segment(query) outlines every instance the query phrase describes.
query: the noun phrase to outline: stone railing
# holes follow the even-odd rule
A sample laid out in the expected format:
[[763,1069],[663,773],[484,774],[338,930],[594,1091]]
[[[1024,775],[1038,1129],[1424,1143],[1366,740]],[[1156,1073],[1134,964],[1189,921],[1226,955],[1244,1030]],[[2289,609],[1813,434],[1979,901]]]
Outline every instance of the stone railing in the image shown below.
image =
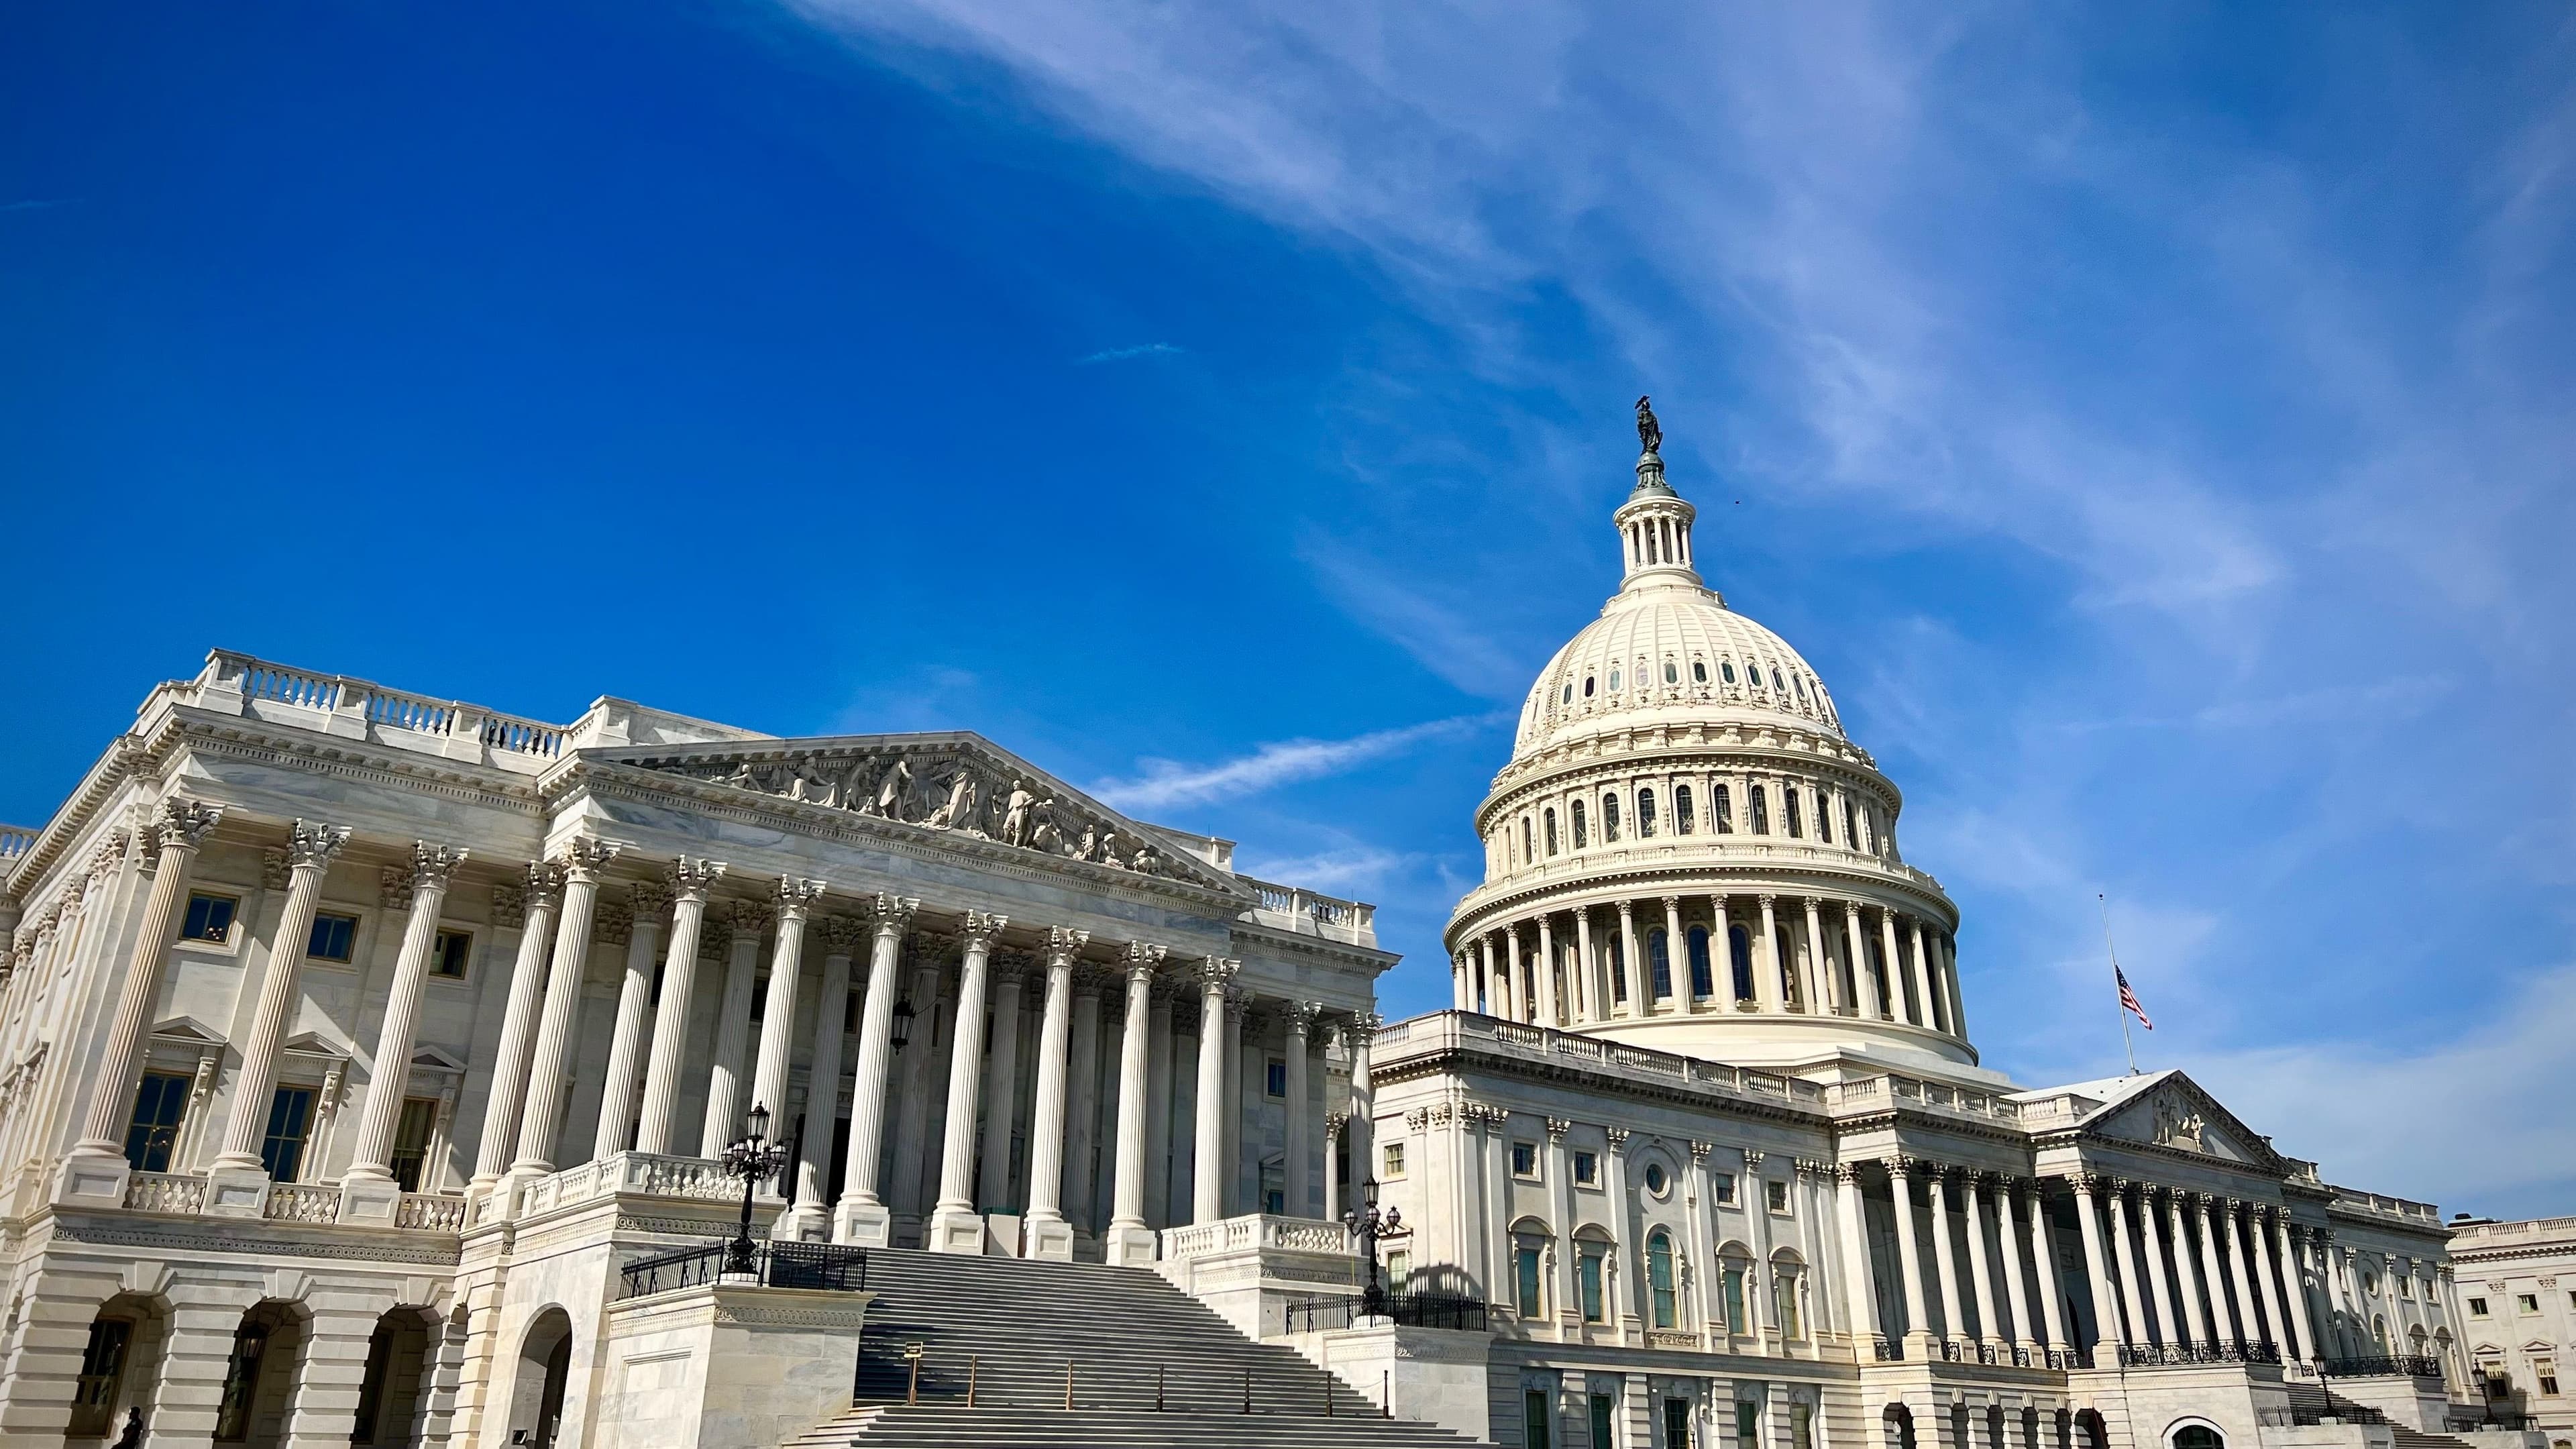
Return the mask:
[[283,1183],[270,1185],[263,1215],[269,1220],[314,1224],[326,1224],[336,1222],[342,1196],[336,1187]]
[[2451,1245],[2453,1253],[2554,1238],[2576,1238],[2576,1216],[2521,1221],[2480,1223],[2454,1227]]
[[206,1179],[192,1175],[136,1171],[130,1176],[126,1188],[123,1206],[130,1210],[178,1215],[196,1215],[202,1211],[206,1193]]
[[2440,1212],[2435,1205],[2330,1185],[2335,1197],[2335,1205],[2403,1219],[2414,1223],[2440,1226]]
[[1160,1257],[1176,1262],[1214,1254],[1265,1249],[1348,1257],[1353,1251],[1347,1229],[1338,1222],[1263,1214],[1251,1214],[1163,1230],[1160,1235]]
[[12,826],[0,826],[0,869],[4,869],[26,854],[33,846],[38,834],[36,830]]
[[526,1183],[518,1191],[515,1215],[528,1218],[602,1198],[624,1195],[703,1201],[738,1201],[741,1191],[739,1180],[728,1177],[714,1160],[627,1152],[571,1167]]
[[1900,1106],[1950,1115],[2010,1122],[2027,1120],[2024,1105],[1994,1094],[1893,1074],[1832,1084],[1829,1095],[1836,1110],[1869,1110]]
[[461,1232],[466,1220],[467,1200],[463,1197],[434,1194],[406,1193],[398,1203],[394,1219],[397,1228],[451,1233]]
[[1723,1095],[1823,1107],[1826,1099],[1825,1087],[1812,1081],[1630,1045],[1604,1038],[1451,1010],[1385,1025],[1372,1037],[1372,1050],[1379,1061],[1471,1048],[1551,1064],[1581,1064],[1612,1075],[1705,1088]]
[[1326,928],[1374,942],[1373,905],[1330,896],[1297,887],[1268,882],[1238,873],[1236,878],[1254,891],[1259,912],[1287,917],[1289,929],[1320,933]]
[[356,678],[303,671],[235,652],[216,650],[195,679],[177,687],[181,702],[197,707],[263,718],[449,757],[540,769],[563,753],[568,728],[507,715],[472,704],[409,694]]

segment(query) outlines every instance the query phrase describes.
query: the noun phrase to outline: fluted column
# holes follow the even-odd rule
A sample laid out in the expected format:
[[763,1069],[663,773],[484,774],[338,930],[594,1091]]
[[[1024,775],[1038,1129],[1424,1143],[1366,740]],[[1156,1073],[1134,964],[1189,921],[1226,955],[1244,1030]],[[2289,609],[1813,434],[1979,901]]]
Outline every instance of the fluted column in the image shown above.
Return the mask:
[[2070,1179],[2076,1202],[2077,1218],[2084,1251],[2096,1326],[2096,1340],[2092,1347],[2093,1367],[2106,1368],[2118,1366],[2117,1348],[2128,1341],[2104,1256],[2101,1222],[2093,1189],[2102,1181],[2091,1174],[2078,1174]]
[[1859,1346],[1860,1340],[1885,1337],[1884,1330],[1878,1319],[1873,1263],[1868,1248],[1867,1227],[1857,1164],[1838,1164],[1831,1169],[1835,1184],[1836,1217],[1844,1265],[1843,1281],[1856,1355],[1863,1365],[1872,1361],[1872,1352]]
[[1348,1115],[1327,1111],[1322,1118],[1323,1137],[1322,1172],[1322,1215],[1325,1221],[1339,1221],[1342,1211],[1340,1204],[1342,1196],[1339,1163],[1339,1148],[1348,1119]]
[[[773,1131],[782,1136],[791,1128],[786,1118],[788,1084],[800,988],[802,946],[810,911],[826,890],[825,882],[789,877],[778,882],[778,919],[754,1073],[752,1102],[755,1107],[767,1106],[778,1122]],[[763,1183],[764,1190],[775,1191],[773,1184]]]
[[[976,1135],[983,1075],[983,1053],[991,946],[1007,918],[970,910],[959,933],[964,953],[953,1026],[940,1195],[926,1230],[926,1246],[934,1250],[979,1255],[984,1251],[984,1224],[975,1202]],[[858,1143],[854,1122],[853,1149]]]
[[1646,979],[1640,960],[1633,900],[1623,899],[1618,902],[1620,938],[1622,949],[1619,966],[1623,979],[1630,1015],[1641,1018],[1651,1014],[1650,983]]
[[2156,1343],[2173,1343],[2182,1337],[2182,1329],[2174,1321],[2174,1295],[2164,1287],[2164,1235],[2156,1231],[2156,1186],[2152,1183],[2138,1183],[2138,1235],[2146,1252],[2146,1284],[2156,1304]]
[[1887,989],[1893,1019],[1912,1025],[1925,1025],[1920,1013],[1925,1009],[1922,1002],[1910,1000],[1905,985],[1907,966],[1899,943],[1896,912],[1883,906],[1880,910],[1881,934],[1886,963]]
[[1221,1187],[1227,1213],[1259,1211],[1259,1201],[1247,1201],[1241,1194],[1247,1156],[1241,1143],[1245,1108],[1243,1062],[1253,1023],[1254,995],[1249,989],[1238,985],[1228,992],[1225,1015],[1222,1134],[1220,1160],[1226,1165]]
[[1037,1067],[1028,1205],[1025,1217],[1026,1256],[1071,1261],[1075,1234],[1062,1211],[1061,1199],[1068,1103],[1067,1073],[1070,1042],[1073,978],[1077,954],[1088,940],[1089,932],[1056,926],[1049,931],[1045,951],[1045,983]]
[[519,1135],[518,1154],[511,1167],[512,1177],[540,1177],[552,1172],[583,977],[601,875],[623,847],[579,836],[567,844],[560,861],[564,874],[563,903],[533,1055]]
[[2275,1224],[2285,1279],[2284,1286],[2301,1357],[2310,1361],[2321,1361],[2328,1356],[2325,1346],[2314,1330],[2297,1243],[2298,1231],[2291,1223],[2285,1209],[2279,1213]]
[[2144,1345],[2154,1342],[2145,1312],[2136,1260],[2127,1219],[2128,1179],[2113,1180],[2109,1201],[2110,1221],[2119,1290],[2127,1328],[2125,1342]]
[[1532,1017],[1536,1024],[1561,1028],[1567,1024],[1566,999],[1561,962],[1553,940],[1552,913],[1542,913],[1537,919],[1538,960],[1541,969],[1537,973],[1538,1006]]
[[[1156,1004],[1152,1000],[1155,977],[1164,957],[1165,947],[1132,941],[1122,951],[1125,990],[1111,1223],[1104,1239],[1104,1260],[1111,1265],[1143,1265],[1156,1257],[1156,1237],[1146,1218],[1146,1177],[1148,1157],[1151,1023],[1158,1014],[1168,1028],[1168,1003]],[[1163,1116],[1168,1130],[1168,1102]]]
[[1927,1186],[1927,1196],[1943,1322],[1943,1340],[1959,1345],[1969,1341],[1959,1288],[1947,1201],[1948,1167],[1931,1163]]
[[2053,1352],[2068,1353],[2072,1352],[2072,1340],[2065,1325],[2063,1276],[2056,1251],[2054,1236],[2047,1221],[2044,1185],[2035,1179],[2029,1185],[2028,1217],[2033,1273],[2040,1291],[2041,1313],[2047,1335],[2047,1346]]
[[121,1205],[130,1170],[123,1154],[123,1139],[139,1083],[145,1034],[159,993],[169,953],[183,922],[189,876],[196,854],[223,814],[223,807],[179,798],[164,800],[150,827],[160,847],[153,885],[135,939],[134,957],[122,975],[115,1009],[103,1047],[93,1064],[82,1137],[66,1158],[58,1184],[57,1199]]
[[1912,966],[1917,987],[1920,1018],[1917,1024],[1936,1030],[1946,1030],[1941,992],[1936,989],[1925,945],[1923,925],[1919,918],[1908,921]]
[[1978,1339],[1984,1346],[2001,1349],[2009,1346],[2009,1335],[2000,1332],[1993,1293],[1991,1266],[1987,1252],[1983,1204],[1985,1174],[1969,1169],[1962,1176],[1970,1275],[1978,1318]]
[[1843,907],[1847,954],[1852,970],[1857,998],[1857,1013],[1861,1018],[1874,1021],[1886,1018],[1885,1005],[1876,979],[1869,970],[1864,941],[1861,913],[1857,904],[1846,902]]
[[411,898],[404,933],[377,1038],[372,1070],[362,1105],[351,1164],[343,1175],[343,1220],[391,1222],[398,1193],[390,1166],[393,1138],[403,1102],[422,995],[425,990],[440,913],[454,870],[465,861],[466,850],[416,841],[407,884]]
[[603,1093],[594,1134],[593,1161],[627,1149],[629,1125],[635,1125],[640,1145],[639,1096],[646,1055],[646,1026],[652,1007],[652,984],[665,913],[672,909],[673,893],[661,885],[639,882],[628,891],[633,917]]
[[1193,1176],[1193,1223],[1211,1223],[1224,1217],[1223,1119],[1224,1115],[1228,985],[1239,967],[1238,961],[1209,955],[1200,965],[1201,1013],[1195,1119],[1195,1156]]
[[2212,1198],[2207,1195],[2194,1195],[2193,1206],[2200,1235],[2200,1261],[2211,1312],[2214,1341],[2220,1343],[2239,1341],[2228,1303],[2210,1212]]
[[835,1206],[832,1232],[835,1242],[887,1247],[891,1240],[891,1214],[878,1194],[892,1048],[892,1030],[901,944],[920,906],[919,898],[880,894],[874,899],[870,923],[870,966],[861,1009],[860,1041],[853,1078],[852,1126],[847,1148],[842,1196]]
[[[2016,1219],[2016,1205],[2021,1190],[2015,1179],[2005,1176],[1996,1179],[1997,1236],[2002,1256],[2006,1287],[2006,1299],[2012,1322],[2010,1338],[2022,1348],[2035,1351],[2044,1346],[2030,1314],[2024,1276],[2021,1231]],[[2050,1291],[2050,1285],[2042,1282],[2042,1292]]]
[[[1785,1010],[1783,955],[1780,949],[1776,925],[1775,896],[1765,893],[1756,896],[1762,937],[1752,953],[1756,1003],[1761,1011],[1777,1013]],[[1726,933],[1722,929],[1713,945],[1724,947],[1731,960],[1731,944],[1725,940]]]
[[[1699,1006],[1690,972],[1686,939],[1683,934],[1678,896],[1662,897],[1666,920],[1667,967],[1672,980],[1674,997],[1685,1013],[1698,1012]],[[1718,921],[1712,951],[1712,973],[1714,977],[1718,958],[1725,956],[1724,921],[1722,915]],[[1712,994],[1714,998],[1716,982],[1712,980]]]
[[1104,1225],[1099,1203],[1097,1138],[1100,1115],[1102,989],[1110,978],[1096,967],[1076,970],[1073,983],[1068,1064],[1069,1119],[1065,1135],[1066,1164],[1064,1194],[1068,1218],[1077,1232],[1097,1232]]
[[816,930],[825,948],[807,1074],[805,1129],[799,1142],[794,1203],[772,1231],[774,1236],[799,1241],[823,1241],[829,1237],[833,1206],[824,1200],[824,1187],[836,1124],[845,1015],[853,951],[863,929],[860,923],[843,917],[828,917],[816,923]]
[[1574,916],[1576,922],[1578,967],[1586,999],[1583,1019],[1592,1022],[1607,1022],[1611,1017],[1611,994],[1597,954],[1591,926],[1591,907],[1576,908]]
[[665,879],[672,895],[672,930],[663,966],[661,995],[656,1009],[636,1148],[643,1153],[666,1154],[674,1150],[679,1124],[680,1101],[705,908],[712,887],[727,869],[722,863],[681,857],[666,868]]
[[1283,1049],[1287,1093],[1283,1116],[1283,1197],[1286,1216],[1303,1218],[1310,1215],[1311,1114],[1308,1103],[1311,1033],[1322,1007],[1319,1001],[1290,1001],[1283,1013],[1284,1036]]
[[1945,933],[1936,938],[1950,1013],[1952,1034],[1964,1041],[1968,1035],[1956,961],[1955,939]]
[[469,1190],[478,1197],[487,1193],[506,1175],[515,1153],[553,931],[563,883],[562,868],[548,861],[528,864],[520,904],[524,915],[477,1153],[477,1164]]
[[2258,1205],[2249,1209],[2247,1228],[2253,1247],[2255,1276],[2268,1323],[2272,1326],[2284,1362],[2295,1362],[2298,1344],[2289,1341],[2289,1321],[2283,1317],[2283,1298],[2275,1276],[2269,1236],[2265,1230],[2265,1215],[2278,1210]]
[[1472,1011],[1474,1006],[1471,988],[1471,971],[1468,952],[1463,948],[1454,953],[1452,964],[1452,1010]]
[[1495,985],[1496,963],[1492,936],[1486,933],[1478,937],[1476,943],[1481,962],[1481,969],[1476,978],[1477,990],[1470,994],[1469,1007],[1498,1018],[1508,1017]]
[[1918,1359],[1925,1355],[1936,1340],[1931,1331],[1917,1236],[1917,1224],[1909,1174],[1923,1165],[1899,1157],[1886,1162],[1895,1214],[1895,1229],[1907,1322],[1908,1352]]
[[1802,898],[1806,938],[1808,944],[1811,991],[1809,1010],[1817,1014],[1843,1015],[1845,1003],[1840,1000],[1840,985],[1832,968],[1826,937],[1823,931],[1817,898],[1809,896]]
[[999,955],[992,965],[990,1045],[985,1064],[983,1140],[978,1182],[978,1205],[986,1214],[1011,1212],[1016,1205],[1011,1194],[1011,1178],[1016,1159],[1018,1041],[1022,1022],[1022,995],[1028,959],[1016,951]]
[[1378,1013],[1354,1013],[1342,1029],[1349,1074],[1350,1121],[1345,1130],[1355,1183],[1374,1178],[1374,1133],[1373,1036],[1385,1024]]
[[2207,1318],[2200,1297],[2198,1278],[2195,1270],[2184,1202],[2186,1194],[2169,1188],[2165,1193],[2171,1252],[2177,1275],[2190,1344],[2207,1344],[2211,1342]]
[[[1140,1215],[1147,1228],[1172,1225],[1179,1217],[1173,1199],[1174,1122],[1177,1039],[1174,1027],[1174,997],[1179,985],[1166,977],[1152,977],[1152,999],[1146,1009],[1150,1057],[1145,1068],[1144,1169]],[[1121,1117],[1124,1121],[1126,1085],[1122,1055]],[[1131,980],[1134,974],[1132,957],[1121,957]],[[1154,962],[1159,969],[1162,949],[1154,946]],[[1153,1248],[1149,1239],[1144,1250],[1150,1258]],[[1144,948],[1131,942],[1130,951]],[[1128,1020],[1133,1020],[1131,1003]]]
[[2243,1340],[2249,1343],[2262,1339],[2262,1329],[2256,1310],[2252,1287],[2246,1270],[2237,1221],[2238,1200],[2228,1199],[2218,1209],[2224,1228],[2225,1259]]
[[260,1153],[273,1100],[279,1057],[298,996],[298,986],[320,893],[329,865],[344,848],[351,834],[349,827],[296,820],[285,852],[290,871],[285,904],[272,941],[251,1030],[243,1046],[219,1153],[210,1166],[209,1210],[248,1207],[254,1217],[264,1211],[267,1177]]
[[757,982],[757,964],[761,941],[774,912],[766,902],[736,901],[731,908],[732,937],[713,1050],[708,1090],[697,1156],[717,1158],[738,1135],[745,1111],[745,1059],[749,1052],[751,1005]]

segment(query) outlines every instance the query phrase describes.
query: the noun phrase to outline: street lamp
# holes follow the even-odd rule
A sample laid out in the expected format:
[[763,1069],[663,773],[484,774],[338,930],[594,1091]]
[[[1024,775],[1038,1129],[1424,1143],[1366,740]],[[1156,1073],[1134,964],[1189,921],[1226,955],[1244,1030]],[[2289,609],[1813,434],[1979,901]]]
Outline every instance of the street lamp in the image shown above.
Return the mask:
[[724,1271],[728,1274],[748,1274],[754,1272],[755,1248],[751,1234],[754,1187],[758,1181],[774,1177],[785,1167],[786,1149],[767,1140],[771,1114],[765,1105],[756,1105],[748,1115],[746,1136],[726,1149],[721,1160],[726,1174],[741,1177],[744,1183],[742,1204],[737,1235],[728,1243]]
[[916,1012],[909,999],[905,998],[897,1003],[892,1012],[891,1046],[894,1052],[899,1053],[904,1050],[908,1042]]
[[1362,1183],[1362,1206],[1344,1213],[1346,1230],[1355,1236],[1367,1264],[1367,1280],[1363,1296],[1363,1311],[1369,1317],[1381,1316],[1385,1311],[1387,1294],[1381,1280],[1377,1246],[1380,1237],[1393,1234],[1402,1229],[1401,1211],[1391,1206],[1381,1212],[1378,1205],[1379,1183],[1371,1177]]

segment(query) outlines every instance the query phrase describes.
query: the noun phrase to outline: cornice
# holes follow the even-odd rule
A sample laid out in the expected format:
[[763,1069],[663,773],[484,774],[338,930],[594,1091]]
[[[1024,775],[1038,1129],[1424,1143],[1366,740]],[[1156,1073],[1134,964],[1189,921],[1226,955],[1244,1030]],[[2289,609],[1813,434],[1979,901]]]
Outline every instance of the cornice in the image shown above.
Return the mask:
[[1590,1069],[1578,1061],[1538,1063],[1521,1057],[1452,1045],[1437,1051],[1396,1058],[1383,1064],[1372,1056],[1371,1079],[1376,1086],[1480,1072],[1526,1081],[1578,1084],[1588,1091],[1671,1104],[1801,1127],[1831,1136],[1838,1130],[1835,1119],[1821,1107],[1803,1108],[1793,1104],[1694,1091],[1682,1084],[1665,1085]]
[[1704,861],[1604,865],[1597,873],[1528,882],[1479,901],[1471,891],[1443,931],[1444,950],[1454,954],[1461,942],[1535,912],[1578,909],[1571,898],[1606,889],[1641,896],[1663,895],[1752,894],[1755,883],[1780,887],[1774,893],[1848,896],[1865,905],[1892,906],[1941,921],[1945,932],[1955,934],[1960,916],[1956,907],[1936,885],[1929,890],[1877,873],[1838,870],[1824,862],[1747,861],[1741,864]]
[[1345,943],[1270,926],[1248,916],[1228,923],[1234,938],[1255,940],[1292,951],[1335,959],[1381,971],[1401,960],[1399,953]]

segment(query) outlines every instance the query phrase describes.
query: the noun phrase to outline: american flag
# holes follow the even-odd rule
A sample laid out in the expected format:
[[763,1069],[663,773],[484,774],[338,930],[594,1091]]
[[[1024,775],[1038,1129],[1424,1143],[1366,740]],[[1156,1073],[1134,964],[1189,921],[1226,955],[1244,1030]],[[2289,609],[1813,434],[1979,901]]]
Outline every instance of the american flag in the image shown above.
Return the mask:
[[2115,963],[2115,975],[2122,1007],[2135,1016],[2143,1028],[2151,1031],[2153,1027],[2121,969]]

